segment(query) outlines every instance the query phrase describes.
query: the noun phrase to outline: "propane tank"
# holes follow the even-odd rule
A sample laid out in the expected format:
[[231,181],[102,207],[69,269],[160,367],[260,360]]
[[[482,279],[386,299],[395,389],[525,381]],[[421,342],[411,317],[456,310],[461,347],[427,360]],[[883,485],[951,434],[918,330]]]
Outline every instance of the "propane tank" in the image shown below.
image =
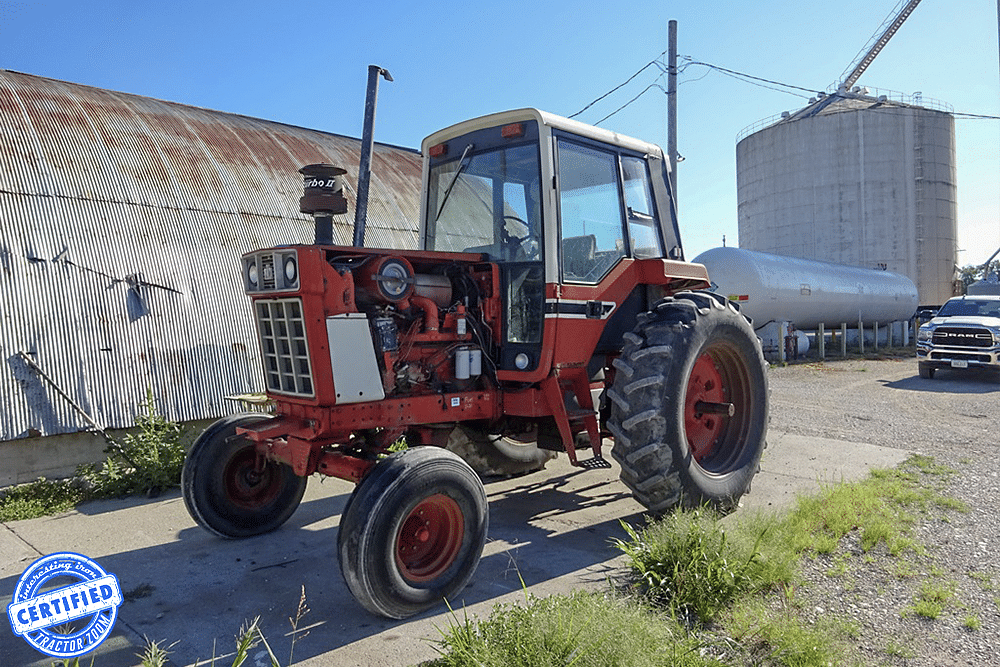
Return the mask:
[[820,323],[834,327],[844,322],[854,324],[860,320],[886,322],[908,320],[915,313],[918,304],[917,287],[908,277],[888,271],[859,268],[728,247],[721,247],[705,251],[692,261],[705,265],[716,291],[738,304],[742,312],[753,319],[755,328],[773,321],[789,321],[800,329],[815,329]]

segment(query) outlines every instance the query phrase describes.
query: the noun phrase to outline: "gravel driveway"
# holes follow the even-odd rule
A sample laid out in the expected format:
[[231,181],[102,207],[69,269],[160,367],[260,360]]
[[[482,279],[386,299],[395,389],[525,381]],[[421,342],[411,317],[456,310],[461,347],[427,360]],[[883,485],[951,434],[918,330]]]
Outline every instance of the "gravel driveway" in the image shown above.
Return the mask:
[[[860,632],[856,641],[869,665],[1000,665],[1000,570],[996,556],[1000,534],[1000,466],[997,462],[1000,427],[1000,375],[977,371],[940,371],[933,380],[920,379],[913,356],[872,360],[845,360],[771,368],[771,428],[794,433],[877,444],[924,454],[957,471],[944,493],[968,504],[970,512],[932,512],[919,518],[914,536],[927,547],[927,555],[890,558],[882,546],[863,558],[860,547],[849,538],[833,558],[817,558],[806,562],[802,572],[808,583],[795,593],[808,617],[832,615],[855,623]],[[928,581],[954,587],[955,593],[938,619],[930,620],[906,612]],[[842,575],[837,573],[845,561],[850,564]]]

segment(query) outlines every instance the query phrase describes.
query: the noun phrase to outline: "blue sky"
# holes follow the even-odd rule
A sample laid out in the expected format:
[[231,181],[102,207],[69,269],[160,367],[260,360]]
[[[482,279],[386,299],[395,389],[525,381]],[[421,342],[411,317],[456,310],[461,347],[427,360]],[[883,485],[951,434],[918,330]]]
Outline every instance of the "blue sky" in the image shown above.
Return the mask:
[[[423,136],[457,121],[505,109],[532,106],[570,116],[627,78],[666,49],[668,19],[678,20],[679,53],[697,60],[816,91],[833,84],[896,5],[898,0],[845,0],[835,3],[770,0],[751,2],[578,1],[370,2],[147,1],[67,2],[63,0],[0,0],[0,68],[28,73],[360,137],[368,64],[379,64],[389,70],[396,81],[381,85],[375,136],[378,141],[417,148]],[[678,150],[685,158],[678,171],[681,229],[688,257],[737,238],[735,142],[738,131],[760,119],[804,106],[806,99],[745,83],[700,66],[690,66],[680,76]],[[992,0],[924,0],[858,83],[947,101],[957,112],[1000,115],[996,3]],[[1000,120],[956,120],[960,264],[983,262],[1000,244]],[[665,145],[665,95],[655,87],[601,126]],[[651,67],[627,86],[578,118],[594,124],[658,80],[658,70]]]

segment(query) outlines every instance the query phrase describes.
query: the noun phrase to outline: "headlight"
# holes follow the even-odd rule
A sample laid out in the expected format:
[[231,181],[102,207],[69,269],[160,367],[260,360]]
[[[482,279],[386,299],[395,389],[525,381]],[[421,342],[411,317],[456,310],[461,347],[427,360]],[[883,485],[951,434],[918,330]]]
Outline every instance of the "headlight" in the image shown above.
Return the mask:
[[918,330],[917,337],[918,341],[926,342],[932,340],[933,331],[929,328],[922,327]]
[[257,264],[255,259],[250,259],[247,264],[246,277],[249,285],[251,289],[259,289],[259,277]]
[[297,275],[297,266],[295,256],[290,256],[285,259],[284,266],[284,271],[286,282],[286,286],[291,286],[296,283]]

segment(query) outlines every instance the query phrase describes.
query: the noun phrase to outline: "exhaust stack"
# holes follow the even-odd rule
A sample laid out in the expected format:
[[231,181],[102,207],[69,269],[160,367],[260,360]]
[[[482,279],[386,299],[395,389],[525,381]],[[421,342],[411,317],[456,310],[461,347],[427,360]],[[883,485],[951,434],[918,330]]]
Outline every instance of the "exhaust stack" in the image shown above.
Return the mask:
[[376,65],[370,65],[368,69],[368,83],[366,99],[364,124],[360,158],[353,245],[357,247],[363,247],[371,169],[371,159],[373,148],[373,127],[378,94],[379,76],[383,76],[389,82],[394,81],[387,70]]

